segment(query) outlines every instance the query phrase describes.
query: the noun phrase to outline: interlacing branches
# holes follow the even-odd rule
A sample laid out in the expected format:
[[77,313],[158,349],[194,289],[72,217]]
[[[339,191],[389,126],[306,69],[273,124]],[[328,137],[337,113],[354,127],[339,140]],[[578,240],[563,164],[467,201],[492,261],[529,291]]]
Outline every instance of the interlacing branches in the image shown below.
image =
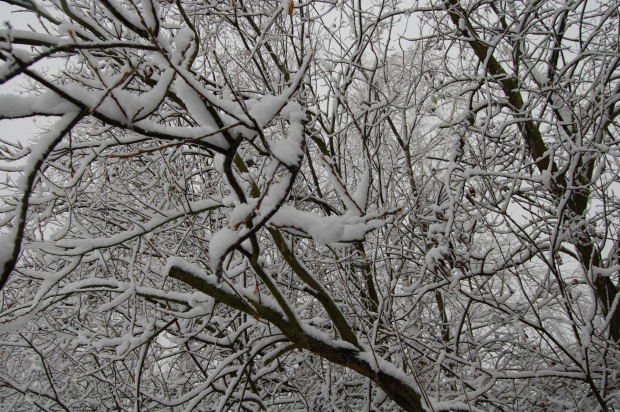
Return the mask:
[[[614,410],[620,407],[619,354],[620,328],[618,192],[619,4],[578,1],[419,2],[409,5],[393,0],[305,1],[14,0],[1,2],[28,22],[13,19],[0,32],[0,83],[27,91],[0,95],[0,169],[0,409],[13,410],[326,410],[464,410]],[[17,119],[35,119],[42,133],[23,137],[12,126]]]

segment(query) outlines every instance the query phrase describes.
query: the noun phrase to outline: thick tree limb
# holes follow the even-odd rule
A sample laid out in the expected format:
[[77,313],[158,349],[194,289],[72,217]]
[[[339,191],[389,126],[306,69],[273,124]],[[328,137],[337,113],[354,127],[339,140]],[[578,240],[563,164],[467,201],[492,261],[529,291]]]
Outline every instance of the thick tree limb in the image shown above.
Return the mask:
[[173,264],[169,270],[169,276],[180,281],[230,307],[269,322],[275,326],[293,343],[299,348],[307,350],[331,362],[351,369],[369,378],[382,389],[385,393],[405,410],[411,412],[419,412],[428,410],[422,404],[421,395],[403,373],[385,369],[385,366],[393,366],[386,362],[375,358],[372,363],[373,353],[363,352],[348,342],[336,341],[325,341],[320,339],[320,335],[312,333],[308,326],[298,326],[288,321],[285,315],[277,308],[270,307],[255,300],[249,295],[234,291],[225,284],[218,284],[215,276],[209,276],[196,267],[193,274],[186,267],[181,268]]

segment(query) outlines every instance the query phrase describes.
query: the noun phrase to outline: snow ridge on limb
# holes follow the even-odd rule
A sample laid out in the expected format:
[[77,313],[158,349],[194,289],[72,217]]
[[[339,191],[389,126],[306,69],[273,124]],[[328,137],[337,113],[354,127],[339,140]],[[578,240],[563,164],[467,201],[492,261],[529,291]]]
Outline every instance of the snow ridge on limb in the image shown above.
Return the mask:
[[[350,2],[178,1],[12,0],[8,3],[35,17],[29,31],[17,19],[0,32],[0,82],[27,80],[31,97],[0,96],[0,126],[45,115],[43,126],[83,109],[88,113],[38,166],[27,205],[19,259],[0,294],[0,409],[38,409],[235,410],[380,410],[409,409],[418,402],[432,410],[551,410],[615,408],[620,398],[617,370],[620,358],[612,331],[620,295],[613,288],[619,277],[618,124],[620,87],[616,0],[595,9],[588,1],[565,4],[558,0],[466,3],[418,1],[413,9],[392,1],[366,2],[363,9]],[[37,135],[0,137],[0,262],[12,259],[24,185],[25,165],[38,156]],[[196,288],[220,294],[227,305]],[[544,147],[535,150],[536,127]]]
[[216,276],[209,275],[201,269],[191,264],[174,259],[168,262],[167,268],[169,276],[180,281],[205,294],[231,307],[269,322],[278,328],[293,343],[300,349],[305,349],[322,357],[329,361],[349,368],[371,379],[406,410],[412,412],[430,411],[432,409],[422,403],[422,397],[414,381],[389,363],[385,361],[378,361],[372,353],[364,352],[347,342],[342,342],[326,339],[317,331],[309,325],[302,322],[298,325],[291,324],[283,315],[282,311],[257,301],[255,297],[219,282]]
[[37,145],[33,148],[25,166],[19,184],[22,194],[20,201],[20,205],[14,213],[14,227],[10,234],[3,236],[3,246],[10,250],[10,253],[4,252],[0,257],[0,267],[3,271],[0,275],[0,291],[5,286],[18,260],[19,254],[21,250],[29,203],[29,198],[33,188],[32,186],[35,178],[39,170],[56,145],[60,142],[71,129],[83,119],[86,114],[85,109],[77,112],[71,112],[62,117],[54,126],[52,130],[41,137]]
[[[292,188],[303,159],[303,151],[305,144],[305,124],[307,116],[298,103],[291,101],[292,96],[301,86],[305,74],[313,56],[309,55],[304,58],[301,68],[292,80],[292,84],[279,95],[263,97],[260,102],[254,102],[247,113],[240,112],[236,118],[254,125],[251,135],[238,133],[250,140],[259,134],[276,161],[276,169],[273,171],[266,189],[258,201],[250,207],[244,219],[232,223],[233,227],[220,229],[214,236],[210,244],[211,256],[211,266],[216,274],[221,278],[223,261],[228,254],[252,236],[282,208]],[[236,142],[226,153],[222,167],[225,175],[239,202],[244,205],[248,204],[247,197],[233,170],[232,166],[238,155],[236,150],[242,141],[238,138]],[[282,111],[282,118],[289,121],[288,136],[276,142],[268,142],[261,132]],[[284,166],[290,174],[281,177],[281,182],[273,183],[279,163]]]

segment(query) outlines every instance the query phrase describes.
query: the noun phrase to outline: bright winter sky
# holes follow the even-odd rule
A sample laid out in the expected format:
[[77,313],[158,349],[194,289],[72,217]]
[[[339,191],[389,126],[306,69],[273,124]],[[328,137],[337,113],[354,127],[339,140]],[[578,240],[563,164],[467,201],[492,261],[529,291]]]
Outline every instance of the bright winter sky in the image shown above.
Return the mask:
[[[0,136],[4,139],[12,141],[20,141],[24,143],[36,133],[40,131],[36,126],[32,119],[18,119],[16,120],[0,120]],[[13,13],[16,8],[4,3],[0,3],[0,24],[2,29],[7,28],[7,23],[10,23],[10,27],[17,29],[23,29],[28,30],[28,24],[36,23],[35,19],[29,18],[25,13]],[[17,78],[0,85],[0,94],[13,94],[23,92],[26,84],[24,78]]]

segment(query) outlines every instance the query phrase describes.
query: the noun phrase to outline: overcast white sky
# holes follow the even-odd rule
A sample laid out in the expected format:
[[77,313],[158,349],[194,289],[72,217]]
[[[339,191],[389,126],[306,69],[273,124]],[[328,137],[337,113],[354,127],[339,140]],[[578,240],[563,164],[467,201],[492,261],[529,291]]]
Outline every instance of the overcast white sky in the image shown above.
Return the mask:
[[[25,143],[36,133],[40,131],[33,122],[33,119],[17,119],[15,120],[0,120],[0,136],[5,139]],[[7,21],[12,28],[28,30],[28,24],[33,24],[38,27],[36,19],[30,18],[29,14],[23,13],[15,13],[16,8],[4,3],[0,3],[0,24],[2,29],[7,29]],[[18,77],[0,85],[0,94],[17,94],[23,92],[27,81],[22,77]]]

